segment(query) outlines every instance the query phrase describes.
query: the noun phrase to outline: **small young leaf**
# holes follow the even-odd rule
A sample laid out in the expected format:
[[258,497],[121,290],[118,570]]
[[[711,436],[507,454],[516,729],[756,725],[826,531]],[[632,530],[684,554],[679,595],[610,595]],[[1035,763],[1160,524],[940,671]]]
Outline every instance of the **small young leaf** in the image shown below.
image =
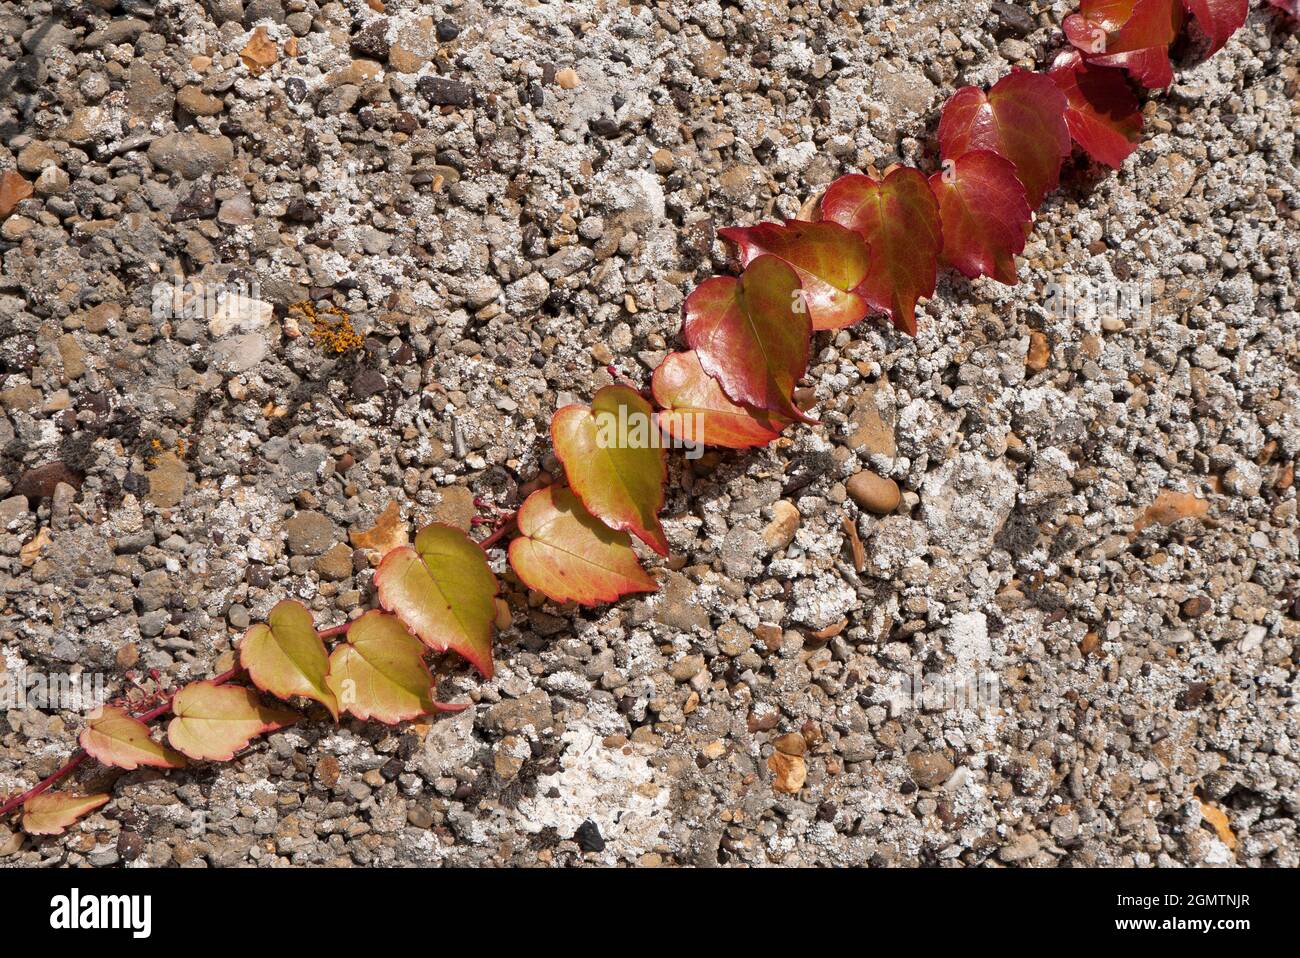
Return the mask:
[[144,766],[167,768],[180,768],[187,764],[183,755],[152,739],[149,727],[122,709],[114,706],[103,706],[98,717],[91,719],[79,737],[80,745],[89,755],[105,765],[131,770]]
[[627,534],[610,529],[586,511],[578,497],[567,488],[548,486],[531,494],[520,509],[517,518],[520,535],[509,543],[509,562],[521,581],[530,588],[543,593],[556,602],[574,601],[586,605],[612,602],[624,594],[655,591],[658,584],[640,565]]
[[375,719],[386,724],[394,724],[436,711],[459,711],[463,706],[438,703],[431,698],[433,679],[423,660],[425,646],[410,634],[397,617],[372,609],[351,623],[346,641],[335,648],[330,657],[330,671],[326,680],[343,710],[361,720]]
[[1248,13],[1248,0],[1183,0],[1185,9],[1194,19],[1198,29],[1208,40],[1209,45],[1205,52],[1207,57],[1217,52],[1244,23]]
[[1087,63],[1077,51],[1066,49],[1058,55],[1049,74],[1069,102],[1065,117],[1072,139],[1094,159],[1113,168],[1119,168],[1139,142],[1143,119],[1138,101],[1121,71]]
[[975,87],[960,88],[943,108],[939,128],[941,157],[954,159],[972,150],[990,150],[1013,163],[1017,176],[1025,188],[1027,202],[1033,209],[1058,184],[1060,167],[1071,151],[1070,135],[1064,116],[1067,105],[1066,98],[1053,80],[1042,73],[1017,70],[999,80],[987,94]]
[[1167,51],[1178,35],[1184,19],[1182,0],[1083,0],[1080,11],[1065,18],[1062,26],[1067,38],[1090,62],[1099,65],[1126,69],[1135,81],[1149,88],[1169,86],[1173,81],[1172,65]]
[[869,251],[863,237],[833,222],[811,223],[790,219],[784,226],[773,223],[762,223],[749,228],[731,227],[718,230],[718,235],[736,244],[740,254],[742,268],[762,254],[772,254],[794,267],[802,286],[814,330],[835,329],[850,326],[864,318],[870,309],[867,303],[855,290],[866,276],[870,265]]
[[452,649],[468,660],[486,678],[492,677],[491,639],[496,610],[494,599],[499,587],[482,550],[458,528],[435,522],[417,532],[413,547],[404,546],[387,553],[373,578],[382,608],[395,614],[428,647],[439,652]]
[[792,394],[796,381],[806,372],[812,327],[796,270],[774,255],[761,255],[751,261],[740,278],[711,277],[694,290],[685,300],[684,336],[706,373],[716,379],[731,400],[804,422],[813,422],[794,405]]
[[945,171],[932,175],[929,183],[939,203],[944,241],[944,260],[970,278],[986,275],[1011,286],[1017,282],[1014,256],[1023,250],[1031,217],[1024,190],[1011,163],[991,151],[977,150],[945,163]]
[[666,475],[666,453],[649,403],[633,389],[623,385],[609,385],[597,391],[590,408],[573,403],[557,411],[552,420],[551,433],[555,454],[563,465],[569,484],[587,510],[613,529],[631,532],[661,555],[668,555],[668,544],[657,514],[663,504]]
[[696,445],[711,445],[737,449],[765,445],[779,436],[781,431],[791,421],[767,411],[734,403],[728,398],[716,381],[704,372],[694,351],[669,354],[652,374],[652,389],[655,400],[663,409],[655,414],[659,427],[670,436]]
[[823,218],[862,233],[872,253],[870,269],[859,290],[873,309],[888,312],[894,325],[909,335],[916,336],[915,303],[922,296],[934,296],[938,259],[943,247],[941,223],[937,201],[922,173],[909,167],[898,167],[879,182],[868,176],[857,174],[843,176],[830,185],[820,204]]
[[69,826],[83,816],[107,803],[111,799],[107,793],[85,796],[64,792],[45,792],[28,799],[23,805],[22,828],[31,835],[60,835]]
[[316,631],[310,610],[295,600],[283,600],[270,610],[267,623],[258,623],[248,630],[240,644],[240,662],[258,688],[286,700],[297,694],[322,703],[337,720],[338,705],[324,680],[329,666],[325,646]]
[[173,718],[168,726],[168,739],[173,747],[193,760],[229,761],[256,736],[291,725],[299,716],[291,711],[265,705],[252,690],[240,686],[217,685],[207,680],[192,683],[179,691],[172,700]]

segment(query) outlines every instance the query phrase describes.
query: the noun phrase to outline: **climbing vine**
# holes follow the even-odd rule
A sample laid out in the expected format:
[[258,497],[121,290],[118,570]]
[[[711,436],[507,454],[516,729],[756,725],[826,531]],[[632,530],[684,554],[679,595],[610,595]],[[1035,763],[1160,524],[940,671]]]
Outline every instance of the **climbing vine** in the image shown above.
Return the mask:
[[[1067,43],[1045,72],[1015,70],[988,89],[961,88],[945,103],[938,123],[939,168],[931,173],[898,165],[877,176],[851,174],[834,181],[812,208],[811,219],[723,229],[718,234],[735,248],[741,275],[709,277],[685,299],[683,333],[687,351],[670,353],[653,373],[648,394],[624,382],[599,389],[590,406],[568,405],[555,413],[549,430],[565,479],[539,486],[481,542],[452,526],[435,523],[384,555],[374,578],[379,607],[345,624],[318,630],[306,606],[283,600],[241,638],[238,667],[163,695],[136,715],[120,699],[95,711],[80,732],[79,748],[57,772],[0,806],[0,816],[21,809],[23,828],[34,835],[58,834],[111,797],[50,790],[89,759],[121,769],[183,767],[191,761],[231,761],[254,737],[292,724],[303,716],[282,703],[311,699],[333,715],[396,724],[428,713],[465,708],[435,701],[426,652],[455,651],[487,679],[493,675],[492,638],[500,616],[499,584],[486,555],[507,546],[509,564],[522,584],[557,603],[599,604],[658,588],[631,545],[633,536],[664,557],[670,548],[658,515],[664,501],[667,445],[743,448],[766,445],[796,423],[815,423],[796,402],[793,388],[806,371],[814,331],[848,327],[874,314],[885,314],[902,333],[917,334],[917,301],[933,296],[940,267],[1013,285],[1036,208],[1058,183],[1061,167],[1074,148],[1115,169],[1136,149],[1143,123],[1136,88],[1166,87],[1173,79],[1169,48],[1185,36],[1204,57],[1216,52],[1245,21],[1249,0],[1086,0],[1062,24]],[[296,304],[313,337],[338,354],[361,345],[345,314]],[[154,738],[149,722],[169,715],[164,742]],[[1267,0],[1289,16],[1297,16],[1296,0]]]

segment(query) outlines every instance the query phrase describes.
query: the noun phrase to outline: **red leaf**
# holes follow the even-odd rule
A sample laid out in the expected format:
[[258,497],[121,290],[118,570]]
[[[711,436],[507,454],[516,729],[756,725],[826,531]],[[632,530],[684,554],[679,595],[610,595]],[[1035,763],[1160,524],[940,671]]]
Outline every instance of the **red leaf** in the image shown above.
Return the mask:
[[776,256],[763,254],[750,262],[741,277],[711,277],[694,290],[685,301],[683,334],[706,373],[717,380],[729,399],[805,422],[813,422],[792,403],[793,386],[806,369],[812,328],[808,311],[803,302],[800,281],[794,269]]
[[[1220,49],[1226,42],[1244,23],[1248,13],[1248,0],[1182,0],[1186,11],[1194,17],[1199,31],[1209,40],[1209,46],[1205,53],[1207,57]],[[1295,0],[1291,0],[1293,12]]]
[[1011,286],[1017,281],[1014,256],[1023,250],[1031,216],[1023,186],[1017,178],[1011,162],[988,150],[975,150],[954,160],[945,160],[945,170],[930,177],[929,183],[939,203],[944,243],[943,260],[970,278],[986,275]]
[[1083,0],[1080,11],[1066,18],[1062,26],[1069,41],[1082,52],[1089,63],[1126,69],[1136,81],[1149,88],[1170,86],[1174,77],[1167,50],[1177,37],[1184,18],[1182,0]]
[[866,276],[869,266],[868,248],[862,236],[835,223],[790,220],[783,226],[773,223],[762,223],[749,228],[731,227],[720,229],[718,235],[736,244],[739,250],[742,266],[747,266],[760,255],[770,252],[794,267],[804,290],[804,297],[810,311],[813,329],[836,329],[850,326],[864,318],[869,311],[868,304],[855,290]]
[[669,435],[691,443],[736,448],[765,445],[778,436],[788,421],[769,412],[733,403],[725,394],[717,382],[702,370],[696,352],[670,353],[655,370],[652,377],[653,398],[664,408],[655,415],[658,425]]
[[1064,94],[1069,104],[1065,117],[1071,136],[1092,158],[1118,169],[1136,147],[1144,122],[1137,99],[1122,73],[1112,68],[1088,64],[1075,50],[1064,50],[1058,56],[1049,74]]
[[1071,151],[1070,135],[1064,117],[1068,102],[1057,85],[1045,74],[1019,70],[1002,78],[987,94],[975,87],[965,87],[957,91],[944,107],[939,127],[940,150],[943,158],[955,158],[974,150],[990,150],[1013,163],[1017,176],[1025,187],[1027,203],[1033,208],[1058,184],[1060,166]]
[[888,312],[894,325],[911,336],[916,334],[915,304],[918,298],[934,296],[938,259],[943,245],[938,204],[923,174],[913,168],[897,167],[879,182],[866,175],[846,175],[833,182],[821,200],[821,217],[862,233],[872,255],[870,269],[858,291],[873,309]]
[[1286,15],[1293,19],[1300,20],[1300,0],[1267,0],[1271,5],[1281,11]]

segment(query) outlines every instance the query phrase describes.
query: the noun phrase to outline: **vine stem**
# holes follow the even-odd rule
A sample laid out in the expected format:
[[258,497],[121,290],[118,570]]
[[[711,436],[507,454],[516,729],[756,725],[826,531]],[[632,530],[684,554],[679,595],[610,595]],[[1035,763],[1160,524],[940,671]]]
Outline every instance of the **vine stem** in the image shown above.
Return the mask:
[[[21,806],[28,800],[44,792],[69,775],[86,760],[91,756],[83,749],[79,748],[71,754],[66,763],[55,772],[41,781],[30,789],[7,801],[0,808],[0,818]],[[170,711],[176,693],[171,693],[165,702],[144,713],[134,716],[137,720],[146,723]],[[233,679],[244,670],[237,666],[210,680],[215,685],[220,685]]]
[[337,626],[318,631],[318,636],[323,640],[347,633],[353,622],[349,621]]
[[516,526],[517,518],[517,513],[512,513],[498,526],[494,532],[478,544],[485,552],[499,542]]

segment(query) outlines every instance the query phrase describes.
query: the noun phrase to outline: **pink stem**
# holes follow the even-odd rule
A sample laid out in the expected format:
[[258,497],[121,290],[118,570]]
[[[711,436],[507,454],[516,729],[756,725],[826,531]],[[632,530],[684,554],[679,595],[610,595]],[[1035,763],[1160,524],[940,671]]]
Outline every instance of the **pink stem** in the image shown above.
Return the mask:
[[318,632],[319,637],[323,640],[336,636],[346,634],[353,623],[350,621],[343,624],[323,630]]
[[516,523],[517,514],[510,514],[496,530],[479,544],[482,549],[486,551],[499,542],[515,527]]
[[89,757],[85,750],[79,749],[72,754],[70,758],[61,768],[29,790],[4,803],[0,808],[0,817],[21,806],[28,800],[42,793],[75,770],[79,765]]
[[[28,800],[44,792],[61,780],[69,775],[90,756],[81,748],[73,752],[69,759],[62,767],[30,789],[7,801],[0,808],[0,817],[23,805]],[[164,703],[142,714],[135,716],[137,720],[146,723],[170,711],[174,696],[174,692]],[[221,685],[240,674],[243,670],[238,666],[223,673],[211,680],[214,685]]]

